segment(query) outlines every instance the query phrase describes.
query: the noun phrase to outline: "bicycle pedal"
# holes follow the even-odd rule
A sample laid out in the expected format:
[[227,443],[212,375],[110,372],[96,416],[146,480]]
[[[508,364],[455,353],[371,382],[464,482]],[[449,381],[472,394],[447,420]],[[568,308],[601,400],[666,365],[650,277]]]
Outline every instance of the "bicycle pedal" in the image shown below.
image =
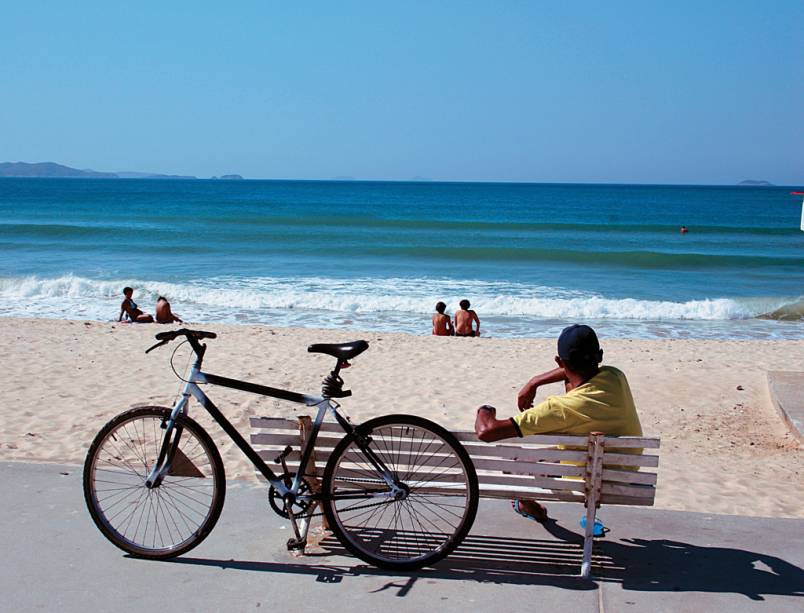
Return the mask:
[[274,464],[278,464],[282,463],[284,468],[283,460],[292,452],[292,446],[286,446],[284,450],[274,459]]
[[299,551],[303,552],[305,548],[307,540],[303,539],[289,538],[286,545],[288,551]]

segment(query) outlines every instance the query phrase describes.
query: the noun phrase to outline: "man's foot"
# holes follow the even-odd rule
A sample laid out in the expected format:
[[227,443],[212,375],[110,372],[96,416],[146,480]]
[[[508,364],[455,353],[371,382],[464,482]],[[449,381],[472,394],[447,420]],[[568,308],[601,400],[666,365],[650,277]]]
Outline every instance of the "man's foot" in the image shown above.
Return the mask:
[[529,519],[542,523],[548,520],[548,514],[546,508],[536,501],[524,499],[517,499],[512,501],[512,506],[515,512],[520,515]]

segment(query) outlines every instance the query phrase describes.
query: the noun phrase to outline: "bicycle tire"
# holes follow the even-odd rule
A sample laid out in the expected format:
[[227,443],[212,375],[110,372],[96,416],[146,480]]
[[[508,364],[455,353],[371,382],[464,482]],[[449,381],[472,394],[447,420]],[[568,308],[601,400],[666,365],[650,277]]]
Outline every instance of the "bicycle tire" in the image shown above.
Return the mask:
[[[358,447],[355,434],[344,437],[335,448],[327,463],[322,483],[324,513],[335,536],[346,549],[359,558],[375,566],[396,570],[412,570],[432,565],[450,554],[463,540],[471,529],[477,510],[479,494],[477,475],[469,455],[453,435],[434,422],[411,415],[389,415],[369,420],[357,428],[360,433],[371,436],[370,448],[409,490],[405,499],[374,503],[369,499],[345,502],[335,497],[339,489],[348,494],[348,489],[388,487],[378,472]],[[393,508],[392,515],[388,517],[388,508]],[[447,503],[436,501],[450,499]],[[383,527],[386,516],[388,525]]]
[[[220,455],[210,436],[198,423],[186,416],[180,416],[177,421],[183,428],[177,455],[170,472],[158,488],[146,489],[145,479],[158,454],[165,430],[156,427],[170,416],[171,408],[149,406],[132,409],[114,417],[99,431],[90,447],[84,464],[83,483],[85,501],[94,523],[109,541],[132,556],[151,559],[167,559],[183,554],[200,544],[215,526],[223,507],[226,489],[224,468]],[[153,524],[149,537],[149,522]]]

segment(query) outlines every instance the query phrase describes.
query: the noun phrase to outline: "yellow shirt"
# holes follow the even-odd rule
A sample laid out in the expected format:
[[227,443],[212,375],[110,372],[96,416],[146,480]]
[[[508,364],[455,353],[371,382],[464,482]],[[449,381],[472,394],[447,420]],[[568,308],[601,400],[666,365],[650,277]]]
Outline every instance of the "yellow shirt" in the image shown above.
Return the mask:
[[609,366],[603,366],[597,375],[582,385],[563,395],[549,397],[535,407],[527,410],[512,418],[522,436],[534,434],[559,433],[574,435],[584,435],[598,431],[611,436],[642,436],[642,430],[628,383],[625,376],[619,369]]

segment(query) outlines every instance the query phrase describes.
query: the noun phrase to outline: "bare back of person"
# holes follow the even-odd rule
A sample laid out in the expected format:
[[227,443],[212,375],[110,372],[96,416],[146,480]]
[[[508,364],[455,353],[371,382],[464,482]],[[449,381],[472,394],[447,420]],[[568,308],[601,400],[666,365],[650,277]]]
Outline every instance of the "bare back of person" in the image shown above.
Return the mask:
[[155,310],[156,320],[158,323],[169,324],[175,322],[182,323],[182,320],[177,315],[172,312],[170,304],[165,298],[160,296],[157,301]]
[[435,313],[432,318],[433,330],[432,334],[438,336],[451,336],[453,331],[451,321],[449,316],[443,313]]
[[[472,337],[480,335],[480,322],[478,317],[474,310],[461,308],[461,309],[455,312],[455,336],[463,336]],[[473,325],[474,321],[476,324],[476,329]]]

